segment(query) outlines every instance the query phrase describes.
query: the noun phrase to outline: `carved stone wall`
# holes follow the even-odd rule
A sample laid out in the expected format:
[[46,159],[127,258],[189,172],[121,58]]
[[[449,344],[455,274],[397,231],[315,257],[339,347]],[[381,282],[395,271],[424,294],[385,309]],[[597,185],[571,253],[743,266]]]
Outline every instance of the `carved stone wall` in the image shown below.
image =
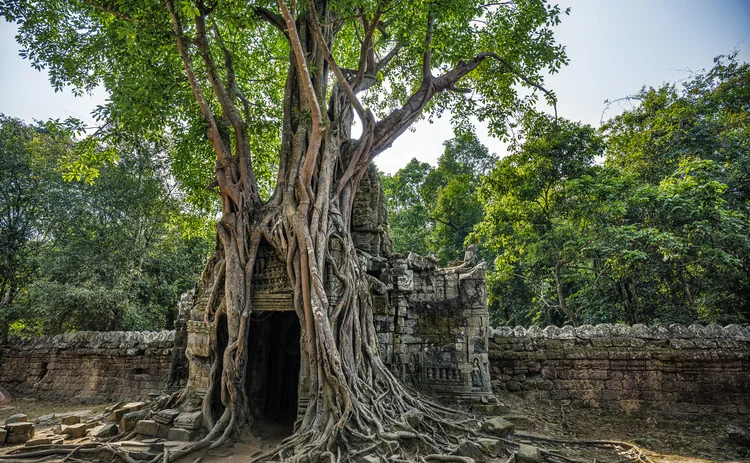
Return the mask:
[[499,394],[507,392],[538,400],[551,400],[576,406],[628,410],[637,409],[711,413],[716,412],[750,414],[750,328],[736,325],[724,327],[692,325],[688,327],[677,325],[652,327],[601,324],[596,326],[532,328],[495,328],[490,336],[490,358],[492,382]]
[[78,402],[91,402],[146,398],[151,393],[164,392],[169,377],[174,343],[174,331],[156,332],[80,332],[33,339],[0,350],[0,384],[13,395],[31,396],[47,400],[68,400]]
[[378,335],[381,355],[385,363],[400,380],[421,391],[451,402],[478,401],[494,401],[489,378],[488,338],[489,324],[486,289],[485,264],[477,264],[473,248],[469,250],[463,264],[448,268],[437,268],[434,258],[418,256],[412,253],[402,255],[393,253],[393,245],[387,234],[388,224],[384,197],[376,169],[371,165],[361,182],[356,196],[352,220],[353,239],[362,266],[371,277],[371,290],[373,294],[375,328]]
[[397,377],[406,383],[424,392],[451,402],[478,401],[494,401],[490,387],[488,346],[489,318],[486,301],[485,265],[469,262],[451,268],[437,268],[435,261],[429,258],[409,254],[392,256],[390,267],[383,270],[381,276],[385,291],[374,296],[374,320],[383,359]]

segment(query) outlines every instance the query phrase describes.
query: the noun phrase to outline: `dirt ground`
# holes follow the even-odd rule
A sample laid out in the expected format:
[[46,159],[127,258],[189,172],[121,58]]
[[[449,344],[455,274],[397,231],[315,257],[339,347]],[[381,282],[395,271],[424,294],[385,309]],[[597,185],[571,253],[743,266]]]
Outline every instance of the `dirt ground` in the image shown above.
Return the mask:
[[507,417],[516,424],[516,429],[536,434],[574,439],[613,440],[631,442],[649,451],[647,455],[655,462],[695,463],[714,462],[750,462],[750,447],[743,447],[731,441],[727,436],[726,429],[729,424],[750,430],[750,416],[723,414],[700,415],[685,413],[671,413],[636,411],[631,412],[585,408],[574,409],[570,407],[537,401],[529,401],[513,395],[497,397],[507,408]]
[[[553,436],[561,439],[626,441],[645,449],[644,456],[654,463],[750,462],[750,448],[741,446],[731,441],[726,434],[727,424],[750,429],[750,417],[731,415],[702,415],[671,413],[624,412],[598,409],[578,409],[536,401],[525,400],[515,396],[499,397],[501,404],[495,411],[516,425],[516,440],[523,441],[525,435]],[[288,426],[272,423],[255,423],[251,433],[246,433],[232,448],[224,448],[189,456],[184,461],[191,463],[199,457],[203,458],[202,463],[246,463],[253,457],[271,449],[292,431]],[[67,414],[79,414],[84,421],[100,416],[109,404],[74,405],[44,402],[31,399],[17,399],[8,406],[0,407],[0,424],[14,413],[26,413],[32,422],[42,417],[47,420],[37,424],[36,436],[51,434],[60,417]],[[598,448],[590,445],[584,446],[547,442],[536,442],[539,446],[576,460],[600,463],[630,462],[637,461],[637,455],[623,447]],[[166,447],[174,452],[185,444],[167,443]],[[13,448],[1,447],[0,453],[6,453]]]

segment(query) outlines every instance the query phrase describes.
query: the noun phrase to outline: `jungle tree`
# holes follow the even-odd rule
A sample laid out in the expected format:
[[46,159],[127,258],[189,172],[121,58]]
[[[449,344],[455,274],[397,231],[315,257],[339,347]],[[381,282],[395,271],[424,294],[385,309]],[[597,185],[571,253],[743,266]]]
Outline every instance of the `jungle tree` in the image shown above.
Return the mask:
[[[378,356],[367,277],[359,266],[349,231],[354,192],[369,163],[419,118],[451,110],[456,123],[467,123],[470,114],[488,122],[494,134],[504,135],[509,117],[534,105],[540,91],[551,101],[554,96],[543,88],[543,73],[557,71],[566,61],[563,48],[554,42],[551,28],[559,22],[560,9],[541,0],[523,0],[488,4],[471,0],[424,1],[374,0],[249,1],[223,0],[138,0],[126,2],[107,0],[11,0],[2,5],[2,16],[19,23],[22,52],[35,66],[48,68],[54,86],[73,85],[79,92],[104,84],[112,98],[96,114],[117,129],[142,132],[147,138],[163,131],[183,139],[172,153],[176,179],[197,186],[202,178],[221,198],[222,217],[217,223],[218,247],[206,270],[210,297],[207,318],[212,333],[226,329],[229,340],[223,353],[214,345],[211,383],[203,406],[212,431],[198,446],[218,445],[235,436],[250,420],[245,384],[254,261],[261,242],[266,241],[285,262],[302,331],[302,356],[310,381],[309,407],[298,431],[277,450],[277,457],[314,461],[334,461],[389,440],[384,452],[400,454],[397,431],[409,427],[401,416],[414,409],[426,417],[416,426],[423,446],[437,452],[452,445],[448,436],[458,426],[440,409],[406,391],[388,370]],[[327,269],[341,281],[344,292],[331,302],[323,284]],[[362,132],[358,137],[351,131],[355,120]],[[221,404],[216,416],[210,411],[213,402]]]

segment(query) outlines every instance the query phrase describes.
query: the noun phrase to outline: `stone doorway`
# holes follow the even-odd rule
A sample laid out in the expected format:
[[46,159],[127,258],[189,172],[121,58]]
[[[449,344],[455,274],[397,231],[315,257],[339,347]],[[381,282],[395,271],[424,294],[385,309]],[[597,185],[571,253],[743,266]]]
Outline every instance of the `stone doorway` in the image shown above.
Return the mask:
[[255,313],[251,319],[250,328],[250,345],[247,375],[247,391],[251,413],[256,421],[281,424],[291,429],[297,416],[298,396],[298,387],[300,371],[300,326],[297,314],[293,311],[261,311]]

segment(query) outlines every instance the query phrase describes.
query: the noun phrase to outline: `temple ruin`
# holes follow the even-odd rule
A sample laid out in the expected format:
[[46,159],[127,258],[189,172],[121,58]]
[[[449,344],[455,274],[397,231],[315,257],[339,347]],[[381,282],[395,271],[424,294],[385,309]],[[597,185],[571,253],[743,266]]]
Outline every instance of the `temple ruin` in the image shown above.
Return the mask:
[[[453,403],[496,401],[491,390],[488,350],[489,318],[486,300],[485,264],[477,262],[473,250],[468,251],[464,262],[450,268],[438,268],[434,258],[395,253],[387,232],[388,224],[384,197],[376,169],[372,165],[358,188],[352,220],[352,236],[363,268],[370,277],[374,309],[374,320],[382,358],[395,376],[414,389]],[[293,297],[284,262],[275,254],[270,246],[261,244],[254,275],[253,314],[251,320],[247,391],[253,417],[267,420],[294,419],[303,414],[308,402],[308,385],[301,365],[299,320],[293,306]],[[208,296],[202,295],[195,300],[189,311],[186,352],[189,362],[188,388],[195,404],[202,400],[209,383],[208,369],[211,338],[204,320]],[[340,290],[337,280],[328,274],[326,284],[331,304],[335,304]],[[223,348],[222,333],[217,333],[219,350]]]

